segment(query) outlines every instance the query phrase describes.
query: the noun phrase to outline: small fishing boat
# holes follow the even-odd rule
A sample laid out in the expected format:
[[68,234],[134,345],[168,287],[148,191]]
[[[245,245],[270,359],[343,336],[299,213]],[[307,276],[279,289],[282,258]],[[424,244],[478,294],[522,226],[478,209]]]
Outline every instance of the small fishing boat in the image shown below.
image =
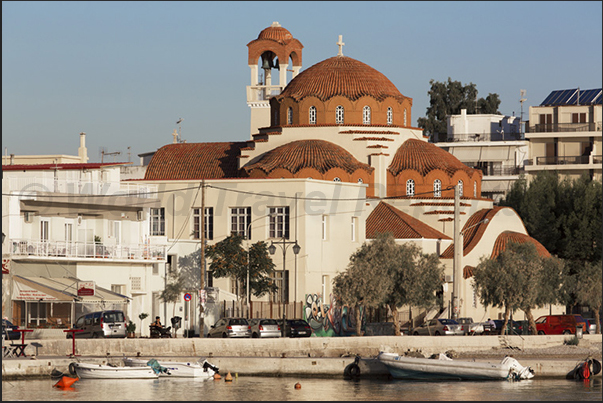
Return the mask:
[[530,379],[534,377],[534,372],[531,368],[520,365],[518,361],[511,357],[504,357],[500,363],[477,362],[453,360],[441,353],[435,358],[420,358],[401,356],[397,354],[380,352],[378,358],[388,369],[393,378],[400,379],[425,380],[511,380]]
[[82,379],[147,379],[158,378],[159,374],[152,368],[148,366],[144,367],[135,367],[107,365],[88,363],[76,362],[72,362],[69,366],[70,373]]
[[124,365],[128,367],[153,367],[153,361],[156,361],[161,368],[160,376],[165,377],[183,377],[206,378],[211,378],[220,371],[216,366],[211,364],[204,359],[196,362],[182,362],[150,360],[135,358],[131,358],[123,357]]

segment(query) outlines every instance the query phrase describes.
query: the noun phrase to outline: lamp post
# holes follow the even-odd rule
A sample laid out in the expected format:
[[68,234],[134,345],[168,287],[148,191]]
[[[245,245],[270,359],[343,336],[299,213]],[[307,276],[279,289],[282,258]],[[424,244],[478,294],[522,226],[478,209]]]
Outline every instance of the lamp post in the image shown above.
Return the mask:
[[454,244],[453,267],[453,283],[452,306],[453,310],[452,315],[452,319],[458,319],[460,311],[460,289],[462,273],[463,245],[463,238],[466,231],[480,224],[490,222],[487,218],[462,230],[460,228],[460,192],[459,185],[455,185],[454,226],[454,235],[453,240]]
[[283,254],[283,271],[281,291],[281,299],[283,311],[283,325],[281,331],[282,337],[285,337],[286,316],[285,311],[285,291],[284,287],[285,279],[284,275],[285,271],[286,249],[287,251],[288,246],[293,245],[293,251],[295,255],[299,254],[301,248],[296,241],[286,241],[284,235],[282,241],[277,243],[272,242],[268,249],[270,254],[274,255],[276,251],[276,246],[274,245],[278,245],[282,248]]
[[250,238],[249,234],[250,228],[252,223],[260,219],[267,217],[273,216],[275,214],[272,213],[265,215],[256,218],[248,223],[246,228],[245,237],[247,241],[247,261],[248,259],[247,269],[246,295],[247,313],[247,319],[250,315],[249,307],[250,301],[250,285],[249,287],[250,279]]

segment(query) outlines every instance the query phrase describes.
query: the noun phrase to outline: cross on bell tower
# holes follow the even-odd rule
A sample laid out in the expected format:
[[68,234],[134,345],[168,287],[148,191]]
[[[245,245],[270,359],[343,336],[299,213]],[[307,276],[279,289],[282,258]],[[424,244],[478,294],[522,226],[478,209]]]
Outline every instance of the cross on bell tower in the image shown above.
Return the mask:
[[342,35],[339,35],[339,39],[337,43],[336,43],[339,47],[338,56],[343,56],[342,48],[346,44],[342,42]]

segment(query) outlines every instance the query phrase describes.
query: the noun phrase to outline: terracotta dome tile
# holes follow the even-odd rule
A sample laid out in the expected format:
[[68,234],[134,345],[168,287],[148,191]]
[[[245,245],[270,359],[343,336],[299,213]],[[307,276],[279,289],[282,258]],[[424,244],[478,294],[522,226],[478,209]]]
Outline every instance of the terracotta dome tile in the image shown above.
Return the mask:
[[417,219],[384,202],[380,202],[368,216],[366,222],[366,239],[374,239],[378,233],[392,232],[395,239],[419,239],[423,238],[430,239],[451,239],[448,236]]

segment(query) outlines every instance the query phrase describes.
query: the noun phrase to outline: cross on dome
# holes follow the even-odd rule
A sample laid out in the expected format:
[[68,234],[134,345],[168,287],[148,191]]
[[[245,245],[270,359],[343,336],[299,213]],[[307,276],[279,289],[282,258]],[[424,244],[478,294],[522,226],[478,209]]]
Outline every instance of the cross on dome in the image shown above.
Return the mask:
[[342,42],[342,35],[339,35],[339,39],[337,43],[336,43],[339,47],[338,56],[343,56],[342,49],[345,44],[345,43]]

